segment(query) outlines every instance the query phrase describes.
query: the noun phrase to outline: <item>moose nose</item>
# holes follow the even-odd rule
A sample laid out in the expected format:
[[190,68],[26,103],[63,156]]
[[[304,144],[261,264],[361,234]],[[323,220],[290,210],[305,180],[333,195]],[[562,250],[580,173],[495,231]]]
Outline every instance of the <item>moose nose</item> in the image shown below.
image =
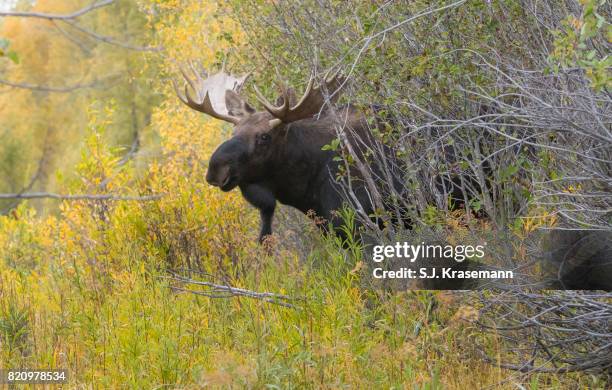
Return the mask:
[[237,163],[245,153],[247,149],[243,142],[238,139],[232,138],[219,146],[211,156],[206,177],[206,181],[212,185],[222,189],[231,187],[230,183],[236,178],[235,170]]
[[230,170],[228,165],[215,164],[212,160],[209,165],[208,172],[207,170],[206,180],[209,184],[217,187],[221,187],[227,183],[230,177]]
[[219,187],[220,185],[221,184],[217,182],[212,174],[211,170],[209,169],[208,169],[206,177],[206,181],[211,185]]

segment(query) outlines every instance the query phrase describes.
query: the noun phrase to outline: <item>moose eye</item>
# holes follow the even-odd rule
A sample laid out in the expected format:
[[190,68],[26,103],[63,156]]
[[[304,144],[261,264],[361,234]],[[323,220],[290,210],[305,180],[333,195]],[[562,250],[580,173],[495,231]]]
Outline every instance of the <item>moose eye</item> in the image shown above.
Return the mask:
[[259,138],[261,144],[262,143],[266,143],[270,141],[271,137],[269,134],[263,133],[265,134],[261,134]]

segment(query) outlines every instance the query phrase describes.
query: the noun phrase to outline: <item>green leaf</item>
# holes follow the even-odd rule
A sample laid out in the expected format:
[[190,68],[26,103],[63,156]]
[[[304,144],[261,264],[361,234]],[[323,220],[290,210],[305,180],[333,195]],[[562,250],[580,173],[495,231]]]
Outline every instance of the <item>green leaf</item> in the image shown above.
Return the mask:
[[586,55],[587,60],[592,60],[595,56],[596,55],[596,51],[595,50],[591,50],[587,55],[587,57]]
[[336,138],[331,141],[330,144],[325,145],[320,149],[323,150],[329,150],[333,151],[337,150],[340,143],[340,140]]
[[516,218],[513,222],[513,229],[514,227],[515,231],[519,231],[522,228],[524,220],[520,218]]
[[606,19],[602,16],[598,14],[595,15],[597,19],[597,23],[596,25],[597,29],[601,29],[605,23],[606,21]]
[[473,211],[477,212],[481,210],[482,208],[482,203],[481,201],[476,199],[472,199],[470,203],[470,205]]
[[18,54],[14,51],[10,51],[7,53],[7,57],[12,60],[15,64],[18,64],[19,62],[19,58]]

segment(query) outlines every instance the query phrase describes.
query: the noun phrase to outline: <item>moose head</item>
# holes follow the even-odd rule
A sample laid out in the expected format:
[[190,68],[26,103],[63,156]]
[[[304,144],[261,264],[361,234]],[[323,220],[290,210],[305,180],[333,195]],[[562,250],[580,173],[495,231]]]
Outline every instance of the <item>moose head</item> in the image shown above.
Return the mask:
[[193,109],[234,125],[233,136],[218,147],[211,156],[206,179],[208,183],[226,192],[239,187],[247,200],[260,210],[262,219],[260,241],[271,232],[271,223],[276,200],[295,207],[306,213],[312,210],[326,219],[330,216],[331,208],[340,206],[340,199],[330,192],[330,163],[333,152],[321,150],[322,146],[330,142],[336,135],[323,114],[318,120],[316,115],[321,113],[325,104],[335,101],[339,95],[338,91],[345,79],[338,73],[324,76],[322,83],[315,86],[315,74],[311,75],[303,96],[297,101],[292,88],[283,88],[282,95],[275,104],[270,103],[256,87],[254,89],[258,100],[264,109],[258,112],[239,94],[249,75],[238,77],[222,72],[207,76],[206,72],[199,72],[191,66],[191,75],[181,69],[186,82],[182,91],[175,85],[176,92],[181,101]]

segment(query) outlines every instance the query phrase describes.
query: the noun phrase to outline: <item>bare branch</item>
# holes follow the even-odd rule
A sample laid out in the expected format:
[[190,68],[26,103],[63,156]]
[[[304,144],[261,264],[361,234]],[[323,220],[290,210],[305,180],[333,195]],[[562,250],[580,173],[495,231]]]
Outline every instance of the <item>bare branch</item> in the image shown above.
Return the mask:
[[115,0],[104,0],[97,2],[95,2],[88,6],[69,14],[55,14],[36,12],[8,11],[0,11],[0,17],[13,17],[36,18],[44,19],[49,20],[71,20],[77,18],[97,9],[113,4]]
[[62,34],[62,36],[75,45],[81,50],[83,51],[83,53],[89,54],[91,53],[91,49],[78,39],[79,38],[74,37],[65,30],[58,22],[54,20],[52,23],[57,30]]
[[208,290],[194,290],[176,286],[169,286],[172,290],[186,292],[211,298],[227,298],[241,296],[262,300],[269,303],[291,308],[296,308],[293,304],[286,302],[295,300],[295,298],[285,295],[267,292],[258,292],[242,288],[234,287],[227,285],[221,285],[209,282],[197,280],[185,277],[172,272],[172,276],[162,277],[184,284],[188,284],[208,288]]
[[46,92],[63,93],[67,93],[72,92],[76,90],[81,89],[95,88],[99,86],[101,82],[116,78],[116,76],[111,76],[102,81],[98,80],[94,80],[93,82],[85,84],[78,84],[66,86],[59,87],[43,85],[39,85],[27,83],[18,83],[0,79],[0,84],[13,88],[26,89],[30,90]]
[[45,198],[61,200],[101,200],[124,201],[147,201],[156,200],[161,198],[166,194],[156,194],[140,196],[105,194],[61,194],[46,192],[31,192],[29,193],[0,193],[0,199],[41,199]]
[[611,292],[561,291],[537,292],[507,291],[492,295],[478,294],[483,307],[477,324],[485,331],[494,330],[504,344],[506,353],[492,357],[485,352],[486,346],[478,343],[485,361],[508,369],[526,373],[540,372],[551,373],[562,373],[578,371],[604,372],[612,367],[611,353],[612,349],[612,335],[609,324],[612,319]]
[[73,21],[69,20],[63,20],[66,24],[98,41],[130,50],[137,51],[148,51],[157,52],[163,50],[163,47],[140,46],[133,45],[128,43],[122,42],[112,37],[102,35],[95,32],[91,30],[79,25]]

